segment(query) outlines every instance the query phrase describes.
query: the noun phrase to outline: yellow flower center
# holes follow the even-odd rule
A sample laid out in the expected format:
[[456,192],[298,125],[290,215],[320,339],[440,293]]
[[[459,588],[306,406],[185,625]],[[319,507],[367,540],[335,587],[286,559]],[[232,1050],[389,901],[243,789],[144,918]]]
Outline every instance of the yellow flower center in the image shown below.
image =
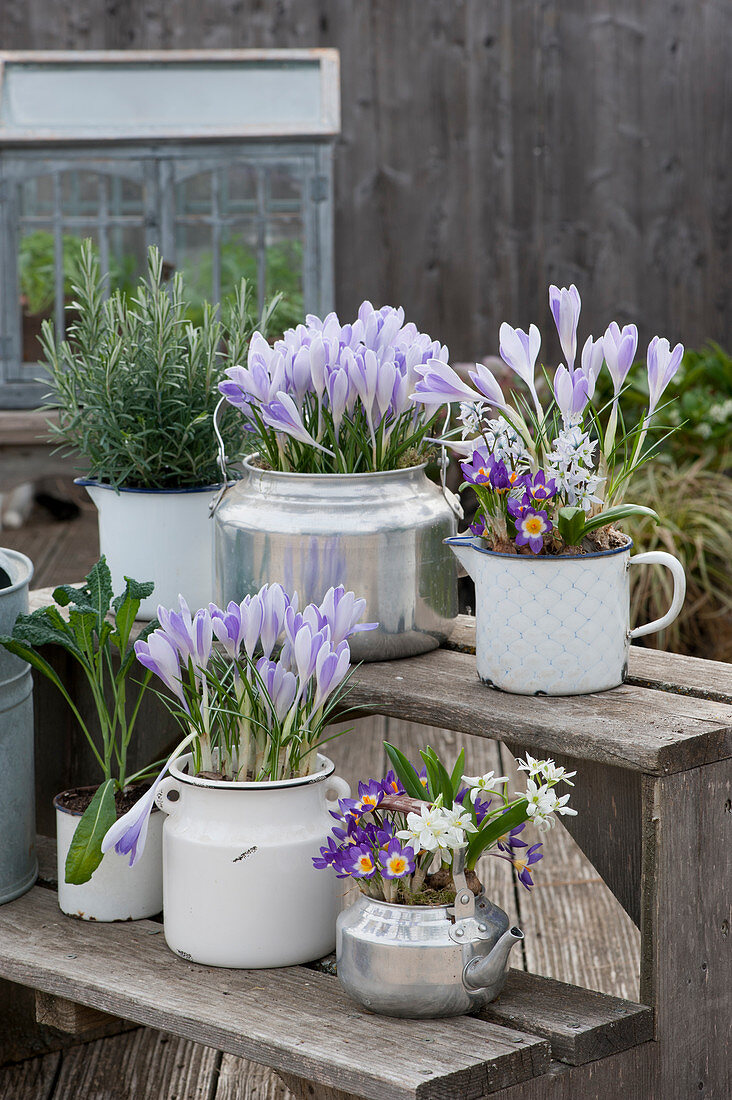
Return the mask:
[[366,872],[370,871],[373,867],[373,863],[370,857],[366,855],[359,856],[358,862],[359,870]]
[[404,857],[400,856],[395,856],[390,859],[389,864],[390,871],[394,874],[399,874],[403,873],[406,867],[406,861]]
[[528,518],[525,522],[524,526],[527,533],[531,535],[538,535],[542,533],[544,525],[542,519],[536,515]]

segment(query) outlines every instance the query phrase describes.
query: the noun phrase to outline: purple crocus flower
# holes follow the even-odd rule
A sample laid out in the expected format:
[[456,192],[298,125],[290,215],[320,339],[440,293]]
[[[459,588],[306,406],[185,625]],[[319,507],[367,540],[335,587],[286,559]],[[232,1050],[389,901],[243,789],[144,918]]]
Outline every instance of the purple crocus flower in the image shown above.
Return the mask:
[[359,813],[366,813],[377,808],[383,799],[384,795],[382,784],[374,779],[372,779],[367,782],[359,781],[358,793],[359,797],[356,801],[356,811]]
[[526,494],[529,498],[537,501],[550,499],[557,494],[557,485],[555,479],[546,479],[543,469],[539,469],[532,479],[530,475],[526,476],[524,483]]
[[491,472],[494,461],[485,449],[476,448],[468,460],[460,462],[460,467],[465,481],[471,484],[489,484]]
[[390,769],[381,784],[383,790],[386,795],[390,795],[405,794],[405,789],[397,777],[393,769]]
[[365,844],[357,844],[348,848],[342,855],[338,862],[338,867],[352,877],[369,879],[375,877],[376,867],[371,848]]
[[475,386],[490,404],[500,409],[506,409],[507,405],[501,387],[490,369],[481,363],[475,363],[475,371],[469,371],[468,375]]
[[527,843],[519,838],[519,834],[525,829],[526,823],[524,822],[511,829],[509,832],[503,834],[497,838],[496,843],[499,850],[510,853],[514,848],[521,847],[527,847]]
[[553,386],[555,399],[561,413],[565,426],[578,423],[589,400],[588,391],[588,380],[582,371],[570,373],[565,366],[560,364],[555,373]]
[[339,366],[330,370],[326,376],[326,389],[336,435],[339,433],[341,424],[348,405],[351,391],[351,384],[346,370]]
[[490,476],[489,480],[491,488],[499,494],[504,494],[514,489],[518,489],[524,486],[527,475],[523,475],[514,470],[509,470],[506,463],[502,460],[496,462],[491,456],[490,463]]
[[178,745],[146,793],[121,817],[113,824],[102,839],[100,847],[103,854],[113,848],[119,855],[129,855],[129,867],[134,866],[140,859],[144,850],[148,829],[150,814],[155,803],[155,796],[158,785],[170,766],[195,737],[196,733],[191,733]]
[[562,349],[570,372],[574,371],[574,365],[576,354],[577,329],[581,307],[581,300],[577,287],[573,284],[568,288],[561,288],[551,285],[549,289],[549,301],[551,310],[559,336]]
[[261,656],[255,667],[266,691],[268,709],[276,715],[278,721],[282,723],[293,705],[297,689],[297,681],[295,676],[281,661],[277,663]]
[[528,334],[521,329],[514,329],[505,322],[500,325],[499,336],[500,341],[499,350],[502,359],[527,385],[537,407],[539,403],[534,380],[536,362],[541,344],[541,338],[537,325],[530,325]]
[[528,545],[533,553],[537,554],[543,549],[543,536],[552,530],[552,524],[545,511],[536,511],[531,508],[526,508],[522,515],[515,519],[516,533],[516,546]]
[[333,456],[331,451],[317,442],[310,434],[304,426],[300,412],[291,396],[281,390],[276,393],[276,399],[261,407],[261,416],[264,423],[276,431],[284,433],[304,444],[312,446]]
[[481,400],[480,396],[464,382],[452,367],[438,359],[430,359],[425,365],[415,367],[415,371],[421,378],[415,385],[413,399],[425,405],[438,406],[455,402],[469,401],[473,402]]
[[134,645],[135,655],[142,665],[160,678],[163,682],[180,700],[184,708],[188,711],[188,707],[182,687],[181,672],[178,651],[166,634],[159,630],[155,630],[149,635],[147,640],[137,640]]
[[179,611],[158,606],[157,615],[161,625],[161,630],[178,652],[184,665],[191,659],[195,669],[204,670],[209,663],[213,639],[213,633],[210,610],[200,608],[193,617],[183,596],[179,595]]
[[346,592],[343,584],[328,589],[319,607],[325,623],[330,627],[332,645],[336,646],[353,634],[377,628],[379,623],[359,623],[358,621],[366,610],[366,600],[362,598],[357,598],[353,592]]
[[484,520],[481,518],[476,520],[468,526],[470,533],[477,537],[486,537],[488,533]]
[[539,851],[542,843],[538,843],[522,851],[514,851],[509,854],[498,852],[490,853],[499,858],[504,859],[512,864],[518,873],[519,880],[528,890],[534,885],[529,868],[543,858],[543,854]]
[[679,342],[671,352],[669,340],[655,336],[649,344],[647,354],[647,364],[649,391],[649,405],[648,416],[652,415],[665,389],[678,370],[684,354],[684,346]]
[[415,854],[410,845],[403,847],[398,839],[392,838],[385,850],[379,852],[378,857],[381,875],[386,879],[401,879],[413,873],[415,869]]
[[612,322],[608,327],[603,338],[604,358],[613,381],[614,395],[618,395],[635,357],[638,341],[638,330],[634,324],[625,325],[621,332],[617,322]]
[[594,396],[596,384],[604,359],[604,343],[602,339],[596,340],[590,335],[583,346],[581,357],[581,370],[588,382],[588,395],[590,399]]
[[288,608],[292,606],[296,610],[297,596],[294,592],[291,601],[280,584],[275,583],[264,585],[255,598],[260,601],[262,610],[262,622],[260,632],[260,642],[264,656],[269,658],[283,629]]
[[317,654],[315,663],[316,689],[313,701],[313,713],[321,708],[330,696],[342,682],[348,672],[350,665],[350,649],[345,639],[334,648],[330,642],[322,645]]
[[312,858],[313,866],[317,869],[326,869],[334,866],[340,853],[340,848],[332,836],[327,838],[326,845],[320,848],[320,856]]

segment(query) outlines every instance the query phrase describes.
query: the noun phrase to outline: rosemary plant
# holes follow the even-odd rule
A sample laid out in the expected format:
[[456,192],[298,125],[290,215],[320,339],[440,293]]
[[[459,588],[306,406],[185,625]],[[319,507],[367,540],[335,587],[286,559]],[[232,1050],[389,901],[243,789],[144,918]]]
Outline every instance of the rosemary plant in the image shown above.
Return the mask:
[[[107,297],[106,284],[90,239],[82,247],[71,308],[78,317],[69,325],[68,338],[58,342],[51,321],[43,322],[41,341],[52,385],[45,408],[58,411],[59,423],[51,429],[61,445],[80,453],[86,461],[88,477],[119,487],[154,489],[202,487],[221,481],[212,419],[219,398],[218,385],[225,369],[244,360],[253,329],[268,333],[280,295],[266,305],[258,321],[253,315],[253,291],[243,278],[233,298],[220,308],[205,302],[200,326],[187,319],[188,297],[181,274],[164,283],[162,256],[154,246],[148,250],[147,275],[128,296],[116,291]],[[220,422],[227,453],[232,459],[241,454],[244,438],[238,417],[226,408]]]

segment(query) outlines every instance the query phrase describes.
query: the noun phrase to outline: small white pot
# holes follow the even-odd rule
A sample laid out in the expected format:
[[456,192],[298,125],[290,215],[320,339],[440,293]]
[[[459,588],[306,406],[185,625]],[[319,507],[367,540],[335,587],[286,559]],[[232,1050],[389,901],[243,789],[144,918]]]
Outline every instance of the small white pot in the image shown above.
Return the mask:
[[76,479],[87,490],[99,513],[100,552],[104,555],[110,568],[115,594],[123,589],[125,575],[141,582],[154,580],[155,588],[152,596],[142,601],[137,619],[148,620],[154,618],[158,604],[168,607],[177,606],[178,595],[182,594],[193,611],[213,600],[213,524],[209,514],[209,505],[217,490],[216,486],[176,490],[115,489],[100,482]]
[[351,794],[347,782],[333,775],[334,763],[319,755],[317,772],[309,777],[278,782],[246,783],[207,780],[186,774],[182,769],[192,758],[183,756],[170,766],[171,775],[160,782],[155,801],[168,814],[163,833],[164,927],[167,944],[178,956],[207,965],[248,969],[287,966],[315,960],[334,950],[336,922],[344,890],[333,870],[316,870],[312,864],[334,823],[328,811],[336,808],[337,800]]
[[117,854],[114,850],[108,851],[88,882],[80,885],[65,883],[65,865],[69,847],[82,814],[62,808],[58,795],[54,802],[56,812],[57,846],[58,898],[60,909],[68,915],[91,921],[110,922],[148,918],[161,912],[163,905],[162,874],[162,839],[164,815],[154,811],[150,817],[146,844],[141,857],[134,867],[129,867],[129,857]]
[[[459,537],[446,540],[476,584],[476,655],[478,676],[492,687],[518,694],[570,695],[594,693],[620,685],[626,677],[630,640],[662,630],[676,619],[683,604],[686,587],[683,565],[671,554],[655,551],[630,556],[632,542],[615,550],[575,556],[515,555],[488,551],[471,537]],[[674,590],[671,606],[666,616],[643,626],[630,630],[629,568],[638,564],[662,564],[672,572]]]

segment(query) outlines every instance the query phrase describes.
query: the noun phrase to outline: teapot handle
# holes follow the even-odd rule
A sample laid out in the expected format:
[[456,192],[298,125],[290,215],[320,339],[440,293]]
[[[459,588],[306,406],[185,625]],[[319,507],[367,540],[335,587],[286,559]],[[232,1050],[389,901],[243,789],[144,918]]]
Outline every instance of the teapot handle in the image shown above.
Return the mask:
[[673,593],[671,605],[667,613],[663,616],[649,623],[640,626],[630,631],[629,636],[631,640],[659,631],[670,625],[678,616],[682,608],[686,592],[686,581],[684,569],[680,561],[670,554],[662,551],[651,551],[638,554],[630,558],[630,565],[641,564],[660,564],[669,569],[673,578]]

